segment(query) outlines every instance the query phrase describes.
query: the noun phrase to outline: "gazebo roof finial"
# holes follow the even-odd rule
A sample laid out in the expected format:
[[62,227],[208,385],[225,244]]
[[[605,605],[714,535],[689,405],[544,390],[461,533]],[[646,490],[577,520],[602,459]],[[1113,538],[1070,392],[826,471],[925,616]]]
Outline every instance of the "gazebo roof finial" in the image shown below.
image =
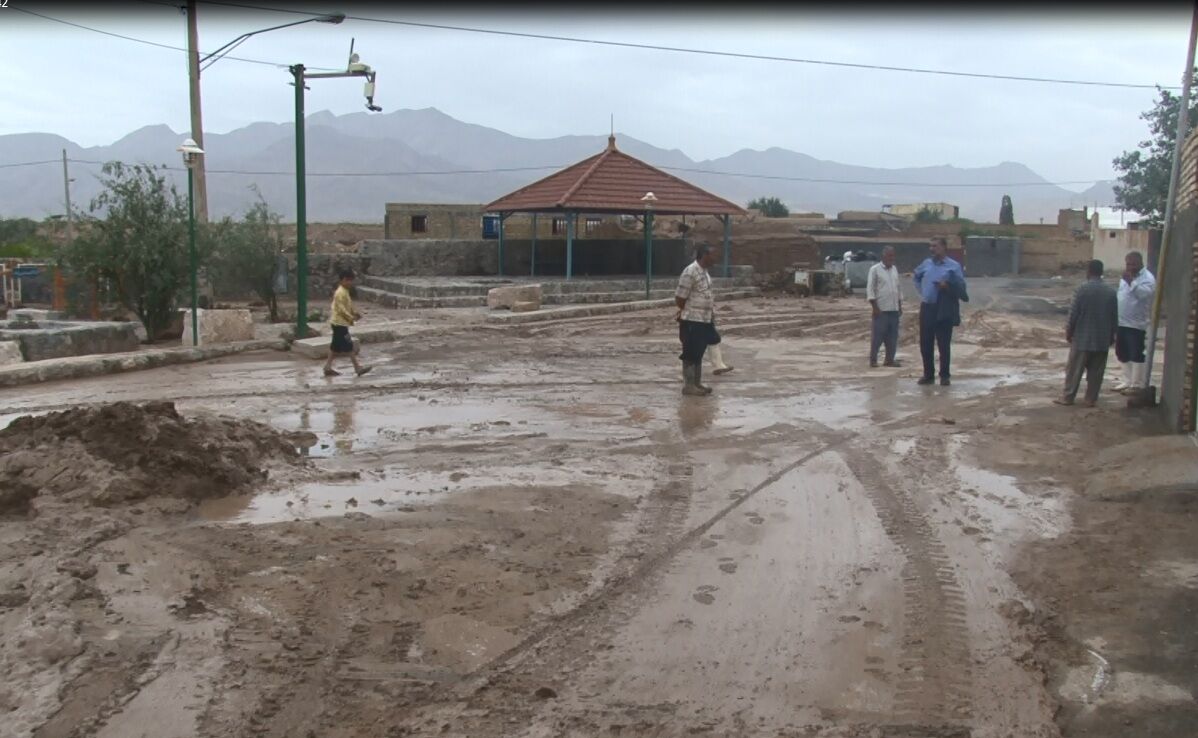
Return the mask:
[[616,150],[616,146],[614,133],[609,135],[607,148],[609,150]]

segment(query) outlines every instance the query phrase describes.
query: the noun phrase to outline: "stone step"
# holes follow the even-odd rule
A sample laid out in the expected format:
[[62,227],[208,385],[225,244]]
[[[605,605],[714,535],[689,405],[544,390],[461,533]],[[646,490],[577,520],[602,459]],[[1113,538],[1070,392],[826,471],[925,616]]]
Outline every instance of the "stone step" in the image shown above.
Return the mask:
[[[359,285],[356,290],[362,299],[388,307],[416,309],[482,307],[486,306],[486,294],[433,297],[429,298],[412,296]],[[542,303],[548,305],[616,303],[645,300],[644,289],[635,291],[609,292],[588,292],[557,294],[543,294]],[[761,295],[757,287],[722,287],[714,290],[717,299],[732,293],[749,293],[753,296]],[[672,299],[674,289],[672,285],[667,289],[656,289],[652,291],[650,299]]]
[[[516,286],[528,284],[541,284],[543,295],[560,294],[578,294],[598,292],[635,292],[644,289],[644,278],[564,280],[560,277],[537,279],[529,277],[501,278],[503,277],[446,279],[394,277],[365,275],[360,279],[359,290],[366,288],[417,298],[433,299],[450,297],[485,296],[490,289],[500,286]],[[712,283],[715,288],[747,287],[752,285],[751,275],[732,278],[712,277]],[[659,277],[652,279],[653,290],[673,290],[677,284],[677,277]]]
[[[554,320],[572,319],[652,309],[667,308],[674,304],[671,299],[641,300],[627,302],[581,305],[573,305],[520,313],[513,313],[506,311],[495,311],[487,314],[486,320],[490,324],[509,325]],[[759,297],[760,291],[755,288],[728,290],[720,297],[725,300]]]

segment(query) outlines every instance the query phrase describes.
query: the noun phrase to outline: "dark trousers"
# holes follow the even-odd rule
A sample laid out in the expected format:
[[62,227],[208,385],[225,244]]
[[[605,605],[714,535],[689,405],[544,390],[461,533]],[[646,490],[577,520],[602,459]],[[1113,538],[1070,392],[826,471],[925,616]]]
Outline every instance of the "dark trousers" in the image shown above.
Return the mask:
[[1064,391],[1064,400],[1073,401],[1078,391],[1082,377],[1084,372],[1086,380],[1086,390],[1085,397],[1086,401],[1092,403],[1097,402],[1108,357],[1108,350],[1096,351],[1081,351],[1071,348],[1067,364]]
[[920,309],[920,346],[924,376],[929,378],[934,376],[934,350],[939,349],[940,378],[950,378],[951,341],[953,330],[952,321],[937,321],[937,308],[936,304],[922,303]]
[[682,346],[682,352],[680,358],[684,364],[701,364],[706,350],[713,338],[713,324],[691,321],[679,321],[679,333]]
[[1144,363],[1146,359],[1146,331],[1122,326],[1117,327],[1115,348],[1118,361],[1122,363]]
[[870,364],[876,364],[880,347],[884,344],[886,349],[886,361],[891,363],[895,359],[899,332],[900,316],[899,311],[882,311],[872,319],[870,354]]

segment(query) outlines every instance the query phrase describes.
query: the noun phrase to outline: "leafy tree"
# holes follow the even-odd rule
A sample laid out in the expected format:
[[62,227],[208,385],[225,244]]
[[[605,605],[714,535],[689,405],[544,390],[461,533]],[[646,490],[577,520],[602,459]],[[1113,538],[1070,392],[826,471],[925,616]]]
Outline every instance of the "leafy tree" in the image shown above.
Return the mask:
[[220,289],[252,291],[268,305],[271,322],[278,322],[279,316],[275,280],[279,256],[282,252],[283,238],[280,224],[281,216],[271,211],[259,194],[259,201],[248,210],[239,222],[227,217],[217,225],[213,234],[214,250],[208,272],[214,284]]
[[[1124,152],[1112,162],[1119,176],[1113,188],[1117,207],[1139,213],[1152,223],[1158,225],[1164,220],[1180,105],[1180,96],[1158,88],[1158,98],[1153,108],[1139,115],[1148,123],[1150,138],[1140,142],[1138,150]],[[1193,130],[1198,123],[1198,99],[1192,99],[1189,114],[1189,129]],[[1195,74],[1191,89],[1198,87],[1198,74]]]
[[1014,226],[1015,224],[1012,201],[1009,195],[1003,195],[1001,203],[999,217],[999,225]]
[[747,206],[750,209],[760,210],[766,217],[787,217],[789,214],[789,210],[785,204],[777,197],[762,197],[750,201]]
[[53,248],[51,241],[39,232],[39,224],[34,220],[27,218],[13,218],[11,219],[0,219],[0,258],[13,258],[26,259],[42,257],[52,254]]
[[916,214],[914,218],[914,222],[921,223],[935,223],[942,222],[944,219],[941,212],[937,209],[933,209],[927,206],[923,206]]
[[117,301],[137,314],[152,341],[171,321],[179,296],[189,282],[190,266],[186,203],[157,167],[141,164],[129,166],[117,161],[104,164],[101,180],[105,190],[91,202],[82,233],[63,253],[63,261],[73,272],[95,281],[106,280],[113,288]]

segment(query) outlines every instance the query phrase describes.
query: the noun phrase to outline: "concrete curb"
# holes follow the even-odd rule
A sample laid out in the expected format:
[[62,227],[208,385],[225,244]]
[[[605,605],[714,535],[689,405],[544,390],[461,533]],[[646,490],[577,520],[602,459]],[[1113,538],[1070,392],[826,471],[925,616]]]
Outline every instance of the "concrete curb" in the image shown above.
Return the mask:
[[0,367],[0,387],[9,387],[65,379],[71,379],[142,370],[177,364],[197,362],[244,352],[270,349],[282,351],[287,349],[287,342],[282,339],[258,339],[250,341],[235,342],[204,347],[185,347],[112,354],[87,355],[37,361]]
[[[653,300],[643,300],[631,302],[575,305],[522,313],[508,313],[504,312],[487,314],[486,323],[506,325],[585,317],[653,309],[674,306],[673,298]],[[761,296],[760,290],[751,288],[726,292],[717,296],[717,300],[741,299]]]
[[[362,344],[380,344],[425,333],[436,332],[435,328],[421,326],[410,320],[374,323],[350,328],[350,337]],[[291,342],[291,353],[306,358],[324,358],[328,356],[328,341],[332,340],[326,335],[317,335],[317,338],[308,338]]]

